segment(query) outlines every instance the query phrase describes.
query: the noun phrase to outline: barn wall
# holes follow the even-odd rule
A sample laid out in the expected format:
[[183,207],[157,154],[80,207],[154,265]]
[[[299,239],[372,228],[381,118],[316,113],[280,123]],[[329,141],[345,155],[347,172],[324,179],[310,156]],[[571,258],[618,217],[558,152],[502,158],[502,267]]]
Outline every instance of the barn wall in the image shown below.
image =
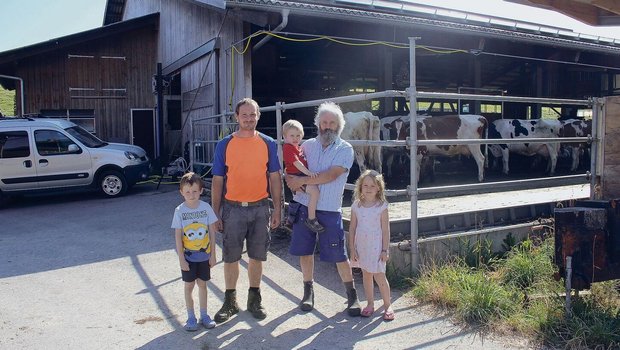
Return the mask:
[[[157,60],[164,68],[174,63],[216,37],[220,39],[220,46],[213,52],[189,63],[172,74],[175,79],[180,79],[181,84],[182,131],[176,132],[165,131],[167,148],[176,154],[185,154],[185,150],[190,147],[191,133],[191,119],[209,116],[231,111],[237,100],[252,95],[251,70],[251,49],[243,56],[235,54],[233,67],[231,60],[231,45],[241,40],[248,32],[240,15],[233,11],[223,12],[185,0],[127,0],[124,15],[124,20],[159,12],[160,19]],[[196,140],[217,140],[221,134],[219,128],[204,124],[196,129]],[[212,144],[202,143],[202,158],[208,162],[212,156]],[[240,43],[237,47],[240,52],[244,47]],[[235,69],[234,75],[230,69]]]
[[[185,0],[127,0],[124,14],[124,20],[137,17],[156,12],[160,12],[160,29],[158,55],[158,59],[164,67],[176,61],[217,36],[222,20],[226,17],[220,33],[221,45],[217,57],[213,57],[209,63],[212,67],[219,64],[219,91],[213,96],[219,96],[219,101],[215,105],[218,113],[223,111],[230,106],[230,101],[236,101],[243,97],[251,95],[251,80],[246,72],[251,72],[250,66],[249,52],[245,55],[247,59],[240,59],[238,54],[234,60],[235,75],[235,81],[234,85],[230,82],[231,76],[231,66],[230,47],[232,43],[239,41],[244,37],[244,28],[242,19],[232,11],[225,13]],[[199,64],[192,63],[182,69],[181,76],[183,94],[198,88],[209,55],[198,60]],[[209,84],[215,81],[215,70],[210,68],[201,85]],[[230,97],[233,85],[235,87],[234,96]],[[238,46],[239,51],[243,48]]]
[[[130,143],[130,108],[155,108],[155,103],[152,91],[151,78],[155,72],[156,32],[151,26],[120,34],[97,39],[89,42],[31,57],[20,61],[16,73],[24,79],[25,113],[38,113],[42,110],[83,109],[94,109],[96,132],[99,137],[108,140]],[[126,89],[123,91],[114,91],[105,89]]]
[[603,143],[603,159],[602,182],[602,199],[613,199],[620,198],[620,96],[605,97],[605,113]]

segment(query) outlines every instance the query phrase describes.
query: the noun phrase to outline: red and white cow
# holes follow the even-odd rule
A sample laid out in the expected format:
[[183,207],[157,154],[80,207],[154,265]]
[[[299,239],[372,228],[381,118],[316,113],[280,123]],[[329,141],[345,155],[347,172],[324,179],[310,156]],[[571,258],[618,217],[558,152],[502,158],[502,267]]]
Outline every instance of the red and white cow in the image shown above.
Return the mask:
[[[487,122],[483,116],[477,115],[450,115],[446,116],[418,116],[417,121],[417,140],[458,139],[480,139],[484,138]],[[450,157],[459,155],[472,156],[475,160],[478,167],[478,177],[479,181],[483,181],[484,177],[484,156],[481,151],[480,145],[476,144],[470,145],[431,145],[418,147],[416,161],[416,168],[419,180],[420,168],[425,156],[446,156]],[[403,139],[408,136],[409,128],[409,116],[398,116],[388,120],[382,119],[382,126],[385,128],[384,135],[389,135],[390,139]],[[390,174],[390,163],[385,163],[388,168],[388,177]],[[400,125],[400,127],[395,131],[394,127]]]
[[[367,140],[380,141],[380,121],[378,117],[369,112],[348,112],[344,114],[345,124],[341,137],[344,140]],[[356,161],[361,173],[368,168],[382,172],[382,163],[380,146],[353,146]]]
[[[543,119],[533,119],[529,120],[519,119],[497,119],[489,126],[488,139],[505,139],[552,138],[558,138],[563,123],[557,120]],[[547,170],[550,175],[554,175],[560,146],[559,142],[550,141],[545,143],[494,144],[488,146],[494,156],[498,158],[502,157],[503,165],[502,173],[509,174],[509,152],[529,156],[540,155],[549,159]]]

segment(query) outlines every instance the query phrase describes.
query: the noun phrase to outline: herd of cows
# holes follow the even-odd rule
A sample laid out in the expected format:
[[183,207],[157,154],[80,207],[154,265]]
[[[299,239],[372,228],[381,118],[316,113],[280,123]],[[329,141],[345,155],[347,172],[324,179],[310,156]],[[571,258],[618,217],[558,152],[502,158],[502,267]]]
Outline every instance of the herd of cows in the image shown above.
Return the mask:
[[[473,157],[477,166],[479,181],[483,181],[487,158],[494,159],[492,166],[502,160],[502,173],[509,174],[509,158],[511,153],[530,157],[539,156],[547,161],[547,171],[551,176],[555,173],[558,157],[570,157],[570,170],[575,172],[586,149],[583,144],[554,141],[542,143],[527,143],[527,138],[543,138],[556,139],[562,137],[585,137],[591,134],[591,120],[573,119],[562,120],[540,119],[499,119],[489,123],[485,117],[478,115],[418,116],[417,115],[417,140],[476,139],[523,139],[524,143],[451,145],[431,145],[419,146],[416,155],[416,169],[419,181],[421,168],[434,172],[435,157],[449,157],[462,156]],[[369,112],[349,112],[344,115],[346,123],[341,137],[346,140],[406,140],[410,133],[410,119],[409,115],[380,118]],[[384,172],[388,178],[392,178],[394,165],[406,158],[410,151],[402,147],[354,146],[355,159],[361,171],[370,168]]]

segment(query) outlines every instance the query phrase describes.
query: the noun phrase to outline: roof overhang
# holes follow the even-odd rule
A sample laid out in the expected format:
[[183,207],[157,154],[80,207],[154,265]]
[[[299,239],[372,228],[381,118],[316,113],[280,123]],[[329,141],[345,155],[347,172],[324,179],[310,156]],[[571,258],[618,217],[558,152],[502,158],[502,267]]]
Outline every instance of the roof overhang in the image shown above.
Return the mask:
[[529,6],[547,9],[561,13],[585,23],[594,26],[616,26],[620,25],[620,2],[616,0],[504,0]]
[[126,32],[136,29],[149,26],[157,28],[159,21],[159,13],[152,14],[125,21],[120,22],[62,37],[53,39],[32,45],[3,52],[0,53],[0,65],[52,51],[62,48]]
[[494,21],[493,18],[476,16],[466,17],[456,19],[433,12],[428,13],[386,8],[377,9],[377,6],[366,7],[359,5],[351,6],[329,5],[335,1],[311,1],[253,0],[229,0],[226,8],[259,11],[280,12],[284,9],[288,9],[291,15],[301,15],[369,23],[400,25],[406,27],[416,26],[437,31],[446,31],[454,33],[469,33],[479,35],[483,37],[498,38],[537,44],[610,54],[620,55],[620,41],[608,38],[592,37],[581,35],[566,29],[540,26],[529,23],[529,26],[520,26],[520,22],[512,20],[500,21]]

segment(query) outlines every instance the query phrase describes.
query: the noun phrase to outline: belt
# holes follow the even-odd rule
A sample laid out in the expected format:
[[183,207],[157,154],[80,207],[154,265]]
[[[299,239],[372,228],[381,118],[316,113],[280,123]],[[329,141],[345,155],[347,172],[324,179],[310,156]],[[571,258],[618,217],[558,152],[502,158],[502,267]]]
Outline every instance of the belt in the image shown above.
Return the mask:
[[266,198],[253,202],[242,202],[225,199],[225,202],[232,205],[244,207],[255,206],[265,205],[269,202],[267,198]]

